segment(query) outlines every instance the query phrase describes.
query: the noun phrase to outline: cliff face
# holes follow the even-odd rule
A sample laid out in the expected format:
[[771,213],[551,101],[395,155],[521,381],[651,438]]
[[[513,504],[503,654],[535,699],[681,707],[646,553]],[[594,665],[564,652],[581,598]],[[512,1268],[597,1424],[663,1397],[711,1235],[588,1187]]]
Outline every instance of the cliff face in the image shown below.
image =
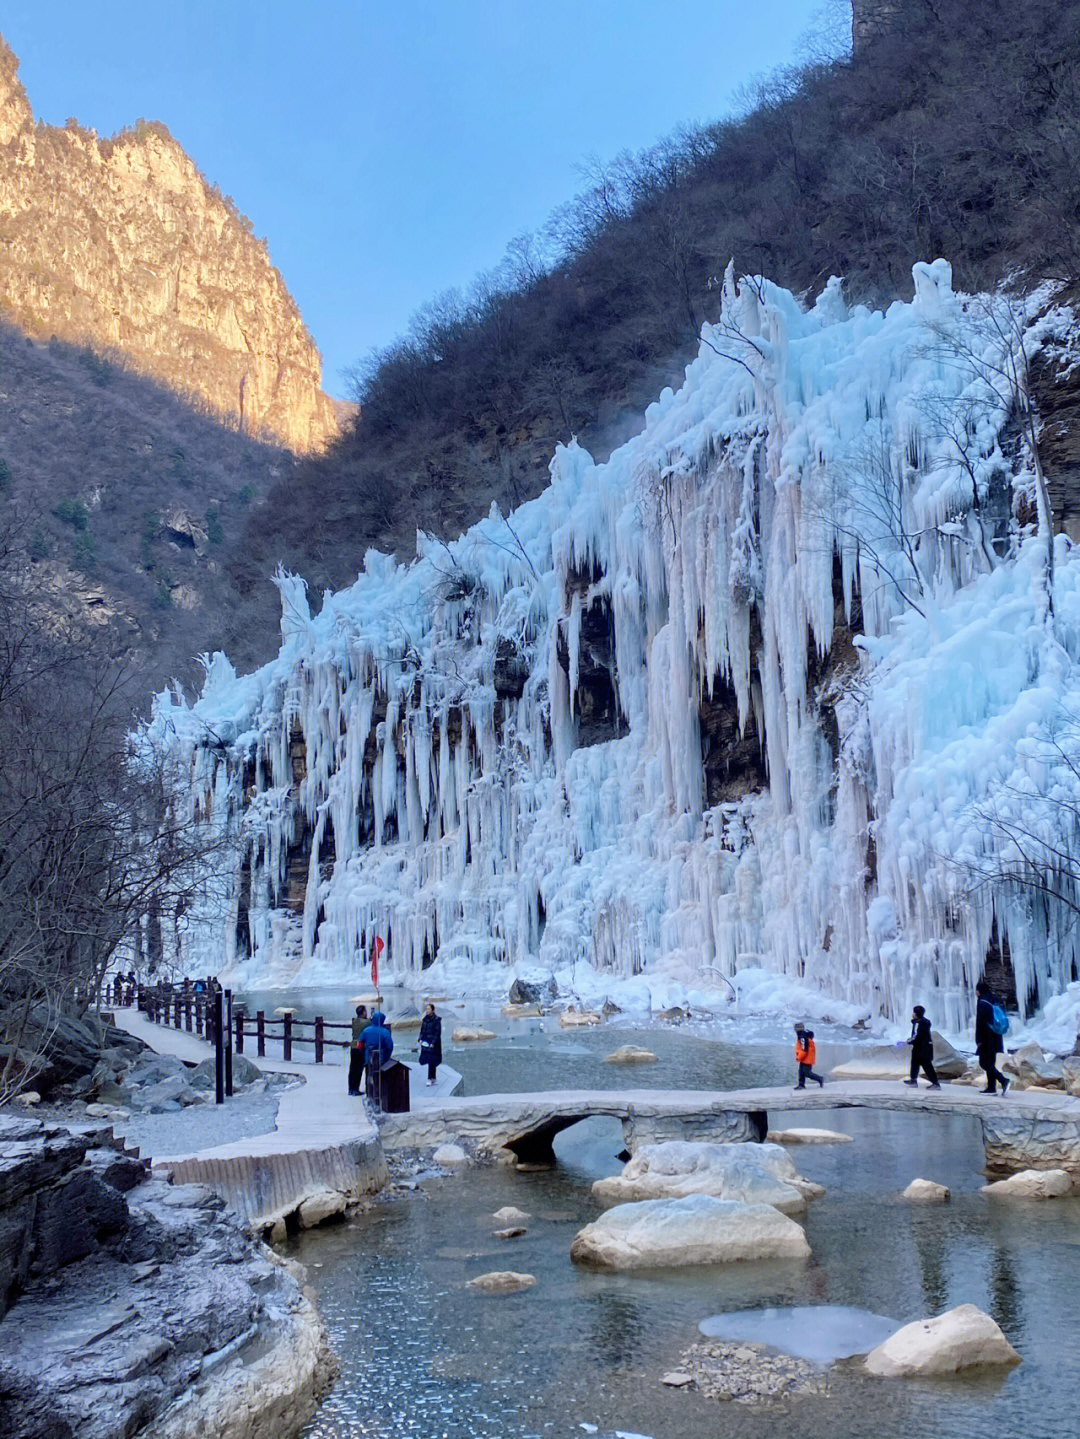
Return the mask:
[[302,452],[320,448],[338,429],[333,403],[321,390],[321,357],[284,282],[248,223],[199,170],[162,125],[142,123],[105,141],[72,123],[62,129],[36,123],[17,73],[17,59],[0,37],[0,313],[33,336],[52,336],[120,354],[134,367],[207,405],[212,412]]

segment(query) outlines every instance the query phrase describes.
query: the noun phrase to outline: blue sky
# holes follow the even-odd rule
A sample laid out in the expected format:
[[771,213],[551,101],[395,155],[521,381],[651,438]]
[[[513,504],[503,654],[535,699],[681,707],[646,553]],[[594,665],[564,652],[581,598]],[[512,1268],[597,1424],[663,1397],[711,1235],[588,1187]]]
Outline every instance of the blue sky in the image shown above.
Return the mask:
[[4,0],[0,30],[20,59],[20,74],[37,117],[58,125],[71,115],[105,136],[142,117],[164,121],[208,177],[230,193],[268,244],[323,353],[325,386],[333,393],[346,393],[342,370],[404,329],[412,312],[433,295],[497,264],[512,236],[540,227],[552,209],[581,189],[580,163],[644,147],[684,122],[715,119],[730,111],[733,92],[746,81],[792,59],[822,0],[545,0],[531,5],[519,0],[287,0],[176,0],[168,5],[138,0]]

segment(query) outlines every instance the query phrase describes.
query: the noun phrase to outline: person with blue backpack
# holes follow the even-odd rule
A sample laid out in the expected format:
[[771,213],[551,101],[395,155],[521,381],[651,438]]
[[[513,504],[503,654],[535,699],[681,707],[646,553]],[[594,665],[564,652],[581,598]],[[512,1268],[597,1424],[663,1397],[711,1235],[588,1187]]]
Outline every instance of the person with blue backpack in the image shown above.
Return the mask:
[[364,1052],[367,1097],[380,1107],[382,1102],[382,1068],[389,1060],[393,1051],[393,1039],[384,1012],[376,1009],[371,1016],[371,1021],[361,1034]]
[[980,1092],[988,1094],[995,1094],[1000,1083],[1002,1096],[1006,1093],[1010,1081],[997,1069],[996,1058],[1004,1049],[1003,1035],[1008,1031],[1009,1023],[1003,1007],[996,1002],[989,985],[984,979],[976,984],[977,1003],[975,1021],[975,1043],[979,1064],[986,1075],[986,1087]]

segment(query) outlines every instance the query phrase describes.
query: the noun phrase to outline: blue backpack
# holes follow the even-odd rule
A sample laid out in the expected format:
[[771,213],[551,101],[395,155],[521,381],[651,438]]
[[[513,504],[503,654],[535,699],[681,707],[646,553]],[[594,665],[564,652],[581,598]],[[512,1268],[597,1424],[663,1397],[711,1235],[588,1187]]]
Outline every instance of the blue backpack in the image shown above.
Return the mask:
[[1003,1007],[996,1003],[992,1003],[992,1015],[990,1023],[990,1028],[996,1035],[1003,1036],[1009,1032],[1009,1019]]

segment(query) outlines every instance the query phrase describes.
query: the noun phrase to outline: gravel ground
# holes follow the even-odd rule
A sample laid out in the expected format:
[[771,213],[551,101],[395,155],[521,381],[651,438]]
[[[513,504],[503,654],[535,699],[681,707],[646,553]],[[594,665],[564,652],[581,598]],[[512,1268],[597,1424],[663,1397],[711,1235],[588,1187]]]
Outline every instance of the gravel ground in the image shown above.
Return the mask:
[[275,1086],[273,1090],[254,1093],[237,1092],[220,1106],[213,1103],[191,1106],[179,1111],[159,1114],[134,1114],[128,1119],[113,1121],[113,1128],[131,1144],[138,1146],[143,1155],[176,1155],[189,1153],[273,1130],[282,1089]]

